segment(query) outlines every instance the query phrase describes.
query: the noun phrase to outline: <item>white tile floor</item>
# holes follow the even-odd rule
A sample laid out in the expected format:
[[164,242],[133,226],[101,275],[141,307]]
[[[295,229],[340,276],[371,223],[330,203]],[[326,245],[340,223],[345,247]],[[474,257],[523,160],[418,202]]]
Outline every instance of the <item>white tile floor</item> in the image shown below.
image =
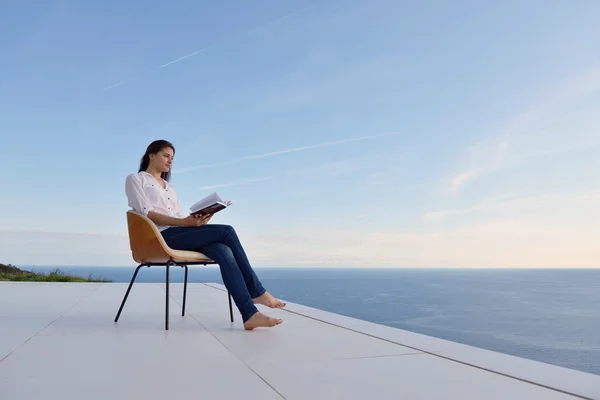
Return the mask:
[[235,399],[442,399],[600,399],[600,376],[575,371],[495,353],[342,316],[288,302],[288,311],[268,310],[269,315],[282,317],[285,323],[275,328],[245,332],[236,309],[234,324],[229,322],[227,297],[221,285],[189,284],[188,289],[187,316],[181,317],[182,284],[171,284],[170,331],[164,331],[164,284],[136,283],[118,323],[112,322],[128,284],[0,283],[0,400],[56,399],[153,399],[176,398]]

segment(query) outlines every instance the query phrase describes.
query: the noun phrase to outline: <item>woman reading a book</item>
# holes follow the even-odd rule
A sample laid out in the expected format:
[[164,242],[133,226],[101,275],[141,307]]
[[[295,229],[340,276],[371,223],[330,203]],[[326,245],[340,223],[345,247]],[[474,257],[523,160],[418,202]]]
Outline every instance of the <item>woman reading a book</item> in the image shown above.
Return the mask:
[[224,283],[242,316],[245,329],[250,330],[259,327],[270,327],[280,324],[283,320],[269,317],[258,311],[256,304],[261,304],[271,308],[279,308],[286,306],[265,290],[251,266],[234,228],[228,225],[208,224],[212,215],[185,215],[182,211],[175,191],[169,182],[171,168],[175,151],[174,146],[167,141],[158,140],[151,143],[142,157],[138,173],[129,175],[126,179],[125,187],[129,206],[134,210],[149,217],[157,226],[169,247],[174,249],[200,252],[218,263]]

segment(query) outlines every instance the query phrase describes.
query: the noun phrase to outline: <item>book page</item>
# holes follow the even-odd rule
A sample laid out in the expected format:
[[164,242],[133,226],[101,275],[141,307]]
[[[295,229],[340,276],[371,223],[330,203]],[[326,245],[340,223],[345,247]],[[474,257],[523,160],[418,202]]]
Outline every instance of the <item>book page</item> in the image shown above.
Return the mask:
[[191,212],[195,212],[211,205],[217,203],[221,203],[223,202],[216,192],[215,192],[202,199],[190,207]]

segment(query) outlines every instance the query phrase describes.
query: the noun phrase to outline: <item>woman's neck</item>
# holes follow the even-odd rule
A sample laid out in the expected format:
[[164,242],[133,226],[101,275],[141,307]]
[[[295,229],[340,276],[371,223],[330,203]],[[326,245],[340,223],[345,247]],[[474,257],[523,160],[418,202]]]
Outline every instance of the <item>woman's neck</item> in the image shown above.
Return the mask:
[[161,182],[162,180],[161,172],[158,171],[150,167],[148,168],[147,168],[145,172],[146,172],[154,177],[157,181]]

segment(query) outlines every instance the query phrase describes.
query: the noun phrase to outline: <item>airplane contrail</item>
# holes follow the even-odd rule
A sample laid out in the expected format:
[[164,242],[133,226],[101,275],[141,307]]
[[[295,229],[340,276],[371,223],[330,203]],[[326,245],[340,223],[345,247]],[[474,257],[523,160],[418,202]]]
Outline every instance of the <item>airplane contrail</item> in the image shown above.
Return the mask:
[[130,81],[132,79],[126,79],[128,80],[123,80],[117,83],[107,87],[102,90],[105,91],[115,88],[124,84]]
[[[303,12],[315,7],[316,3],[305,7],[304,7],[284,15],[257,25],[237,33],[227,36],[208,45],[200,49],[181,57],[177,58],[154,68],[153,69],[159,70],[171,65],[175,64],[197,55],[221,43],[234,38],[242,36],[254,30],[256,30],[268,25],[275,23]],[[125,79],[115,84],[105,87],[102,91],[108,91],[123,85],[133,80],[135,78],[128,78],[130,79]]]
[[199,50],[193,52],[189,54],[171,61],[164,64],[158,67],[158,69],[161,69],[173,64],[177,63],[186,59],[194,56],[201,53],[210,48],[210,45]]
[[402,132],[389,132],[387,133],[351,138],[344,139],[305,146],[279,150],[271,152],[237,158],[225,161],[210,164],[206,164],[174,170],[173,173],[183,173],[198,169],[226,165],[242,161],[270,157],[283,154],[296,152],[319,148],[328,147],[352,142],[361,141],[400,134]]

